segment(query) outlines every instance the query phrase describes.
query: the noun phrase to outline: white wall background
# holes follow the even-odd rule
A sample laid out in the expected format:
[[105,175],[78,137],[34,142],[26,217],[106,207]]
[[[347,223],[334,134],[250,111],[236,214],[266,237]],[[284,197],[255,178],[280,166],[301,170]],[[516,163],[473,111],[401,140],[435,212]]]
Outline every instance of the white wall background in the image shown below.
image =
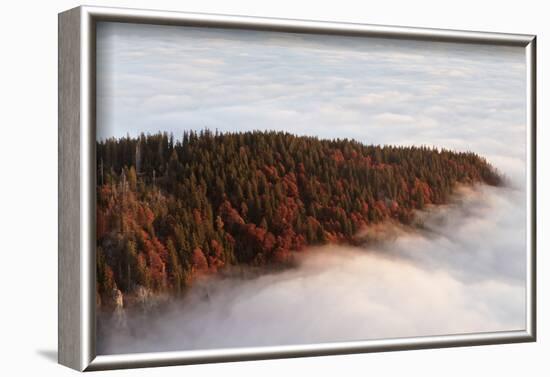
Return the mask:
[[[8,1],[3,4],[0,38],[1,57],[0,84],[2,99],[0,149],[0,284],[2,295],[0,307],[0,374],[62,376],[74,372],[55,363],[57,343],[57,13],[82,4],[77,1],[57,0],[53,1]],[[422,0],[391,0],[367,2],[344,0],[326,2],[287,0],[270,1],[238,0],[147,1],[143,0],[89,1],[85,4],[229,14],[412,26],[538,34],[539,104],[538,256],[539,339],[537,343],[399,352],[175,367],[108,372],[109,375],[171,375],[278,376],[286,374],[361,375],[368,373],[376,375],[448,376],[483,375],[513,376],[524,374],[532,376],[546,376],[550,368],[547,359],[550,352],[550,301],[547,290],[550,284],[550,260],[545,253],[550,244],[544,214],[550,211],[550,203],[543,195],[550,187],[550,174],[543,164],[550,156],[547,148],[549,134],[545,127],[544,91],[550,84],[544,68],[549,61],[546,40],[550,33],[545,2],[526,0],[512,2],[468,0],[449,2]]]

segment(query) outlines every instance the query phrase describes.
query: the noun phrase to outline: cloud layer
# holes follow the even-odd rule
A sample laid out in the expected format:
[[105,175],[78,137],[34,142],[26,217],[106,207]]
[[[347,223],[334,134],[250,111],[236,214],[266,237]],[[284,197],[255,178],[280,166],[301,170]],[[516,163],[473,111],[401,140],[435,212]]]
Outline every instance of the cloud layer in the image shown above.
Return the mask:
[[[517,330],[525,328],[525,233],[516,231],[516,223],[521,221],[524,204],[519,193],[509,189],[481,187],[461,193],[459,200],[444,208],[438,208],[427,214],[425,220],[426,231],[421,233],[400,231],[394,240],[374,248],[356,248],[331,245],[306,252],[298,268],[249,279],[230,278],[208,280],[193,288],[183,301],[174,303],[170,309],[155,316],[126,318],[132,332],[109,326],[99,345],[101,353],[118,353],[281,345],[464,333]],[[502,216],[518,216],[513,220]]]
[[97,65],[98,73],[98,137],[134,135],[145,132],[169,131],[178,136],[185,130],[209,128],[224,131],[272,129],[330,138],[350,137],[369,144],[422,144],[461,150],[471,150],[483,155],[517,181],[524,180],[526,98],[524,53],[522,48],[316,35],[107,23],[100,23],[98,27]]

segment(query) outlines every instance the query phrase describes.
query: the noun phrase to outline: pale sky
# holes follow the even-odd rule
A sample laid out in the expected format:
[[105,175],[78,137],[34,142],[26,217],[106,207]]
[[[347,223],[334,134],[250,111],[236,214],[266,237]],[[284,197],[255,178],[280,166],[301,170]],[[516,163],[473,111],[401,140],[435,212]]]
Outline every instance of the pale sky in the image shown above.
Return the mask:
[[385,39],[146,25],[114,23],[99,23],[97,32],[98,139],[167,131],[179,138],[184,130],[217,129],[221,131],[282,130],[301,135],[313,135],[325,138],[348,137],[370,144],[429,145],[479,153],[517,182],[524,181],[526,144],[526,66],[523,48],[447,43],[401,41]]

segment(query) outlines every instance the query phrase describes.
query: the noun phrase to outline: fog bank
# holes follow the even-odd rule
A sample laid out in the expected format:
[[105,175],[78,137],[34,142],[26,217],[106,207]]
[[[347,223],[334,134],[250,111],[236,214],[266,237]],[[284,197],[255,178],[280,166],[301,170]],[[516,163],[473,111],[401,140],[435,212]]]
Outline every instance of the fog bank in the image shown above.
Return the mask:
[[379,245],[359,248],[331,245],[310,250],[299,260],[299,267],[246,280],[235,278],[214,278],[199,284],[180,302],[175,303],[163,313],[145,318],[126,318],[130,330],[111,327],[98,340],[100,354],[298,344],[495,331],[525,329],[525,211],[524,192],[486,186],[460,190],[459,196],[449,205],[432,209],[420,214],[425,228],[420,231],[399,231],[393,239]]

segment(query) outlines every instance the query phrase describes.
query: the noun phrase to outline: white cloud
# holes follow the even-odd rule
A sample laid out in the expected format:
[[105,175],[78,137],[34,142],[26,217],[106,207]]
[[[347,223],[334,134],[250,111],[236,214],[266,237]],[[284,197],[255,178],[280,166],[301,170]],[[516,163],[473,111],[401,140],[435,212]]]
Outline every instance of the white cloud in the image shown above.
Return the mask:
[[413,116],[393,113],[389,112],[383,112],[385,113],[378,114],[372,117],[372,119],[378,123],[387,124],[411,123],[415,120]]
[[148,317],[128,316],[129,330],[107,326],[99,339],[100,353],[140,352],[297,344],[466,333],[519,330],[525,328],[525,273],[523,236],[517,237],[517,224],[524,215],[521,194],[508,189],[486,188],[464,191],[451,206],[436,209],[426,215],[426,232],[413,234],[396,228],[396,239],[378,247],[356,248],[332,245],[305,252],[298,268],[262,275],[248,279],[228,277],[204,281],[193,288],[183,301],[174,303],[170,310]]
[[[324,137],[351,137],[367,143],[393,144],[405,141],[502,156],[524,156],[526,141],[519,138],[515,127],[525,127],[525,63],[521,48],[388,40],[368,38],[253,32],[112,23],[98,25],[98,137],[133,135],[143,132],[170,131],[179,136],[184,129],[217,128],[221,130],[276,129]],[[490,147],[478,140],[492,140]],[[446,140],[454,140],[452,145],[445,145]],[[505,172],[507,166],[498,166]]]

